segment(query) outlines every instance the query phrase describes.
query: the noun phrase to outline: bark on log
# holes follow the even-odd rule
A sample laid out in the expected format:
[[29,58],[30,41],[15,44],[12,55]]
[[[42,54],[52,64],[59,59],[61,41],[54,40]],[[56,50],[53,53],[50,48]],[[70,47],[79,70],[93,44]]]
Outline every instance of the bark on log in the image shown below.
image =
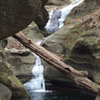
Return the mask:
[[95,94],[96,94],[100,95],[100,86],[97,84],[93,82],[87,78],[88,73],[85,71],[78,71],[76,70],[72,67],[68,65],[67,65],[60,60],[59,57],[55,57],[58,55],[55,56],[51,53],[42,47],[36,44],[36,43],[26,36],[21,32],[18,33],[12,36],[15,38],[20,42],[27,48],[28,48],[39,56],[46,61],[52,65],[57,69],[60,71],[76,83],[77,86],[79,86],[83,87],[88,90],[94,93]]

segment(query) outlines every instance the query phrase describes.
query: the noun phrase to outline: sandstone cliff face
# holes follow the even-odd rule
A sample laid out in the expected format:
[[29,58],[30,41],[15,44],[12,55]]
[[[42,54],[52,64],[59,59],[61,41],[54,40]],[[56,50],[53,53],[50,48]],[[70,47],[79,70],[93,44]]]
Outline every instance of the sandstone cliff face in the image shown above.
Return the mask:
[[[95,1],[91,0],[90,1],[86,1],[71,11],[71,12],[68,16],[65,21],[65,26],[58,31],[52,35],[44,39],[42,46],[46,48],[48,50],[60,56],[65,63],[70,65],[76,69],[79,70],[83,70],[88,71],[89,75],[87,76],[94,81],[100,84],[100,72],[100,66],[99,62],[100,62],[99,56],[100,54],[99,50],[100,34],[100,18],[99,0]],[[59,72],[51,66],[46,63],[44,63],[45,67],[45,74],[44,72],[46,79],[47,79],[51,81],[57,81],[70,82],[63,74]],[[52,73],[52,74],[49,73],[53,72]]]

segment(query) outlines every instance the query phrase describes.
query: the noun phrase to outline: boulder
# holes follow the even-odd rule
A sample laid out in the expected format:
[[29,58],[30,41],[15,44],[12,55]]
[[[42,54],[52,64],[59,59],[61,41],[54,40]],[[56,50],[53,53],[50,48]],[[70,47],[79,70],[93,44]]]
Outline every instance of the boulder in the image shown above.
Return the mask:
[[22,30],[23,33],[34,41],[37,42],[42,40],[43,38],[44,40],[44,37],[41,33],[36,23],[34,22],[32,22],[29,26],[28,24],[28,28],[27,26],[24,30]]
[[[11,100],[16,100],[14,99],[19,100],[24,100],[22,99],[27,100],[31,100],[26,90],[20,81],[18,80],[13,72],[12,68],[11,67],[7,62],[5,55],[5,54],[2,47],[1,46],[0,44],[0,81],[1,83],[6,85],[8,87],[10,87],[8,88],[12,91],[12,95]],[[5,95],[10,91],[8,90],[7,92],[7,89],[5,93],[7,93]],[[10,93],[7,99],[8,100],[10,97]],[[0,89],[1,91],[1,86]],[[5,91],[5,88],[4,89]]]
[[42,29],[40,30],[44,29],[45,26],[48,21],[49,17],[47,10],[44,8],[42,8],[38,15],[38,17],[35,17],[37,18],[33,21],[38,25],[39,29]]
[[21,0],[23,1],[17,0],[16,1],[10,0],[7,1],[1,0],[0,7],[0,24],[1,22],[0,29],[0,40],[12,35],[13,35],[19,31],[23,29],[33,21],[37,16],[39,11],[40,11],[42,4],[41,0]]
[[[44,7],[44,5],[43,5],[43,9],[42,7],[38,15],[34,20],[34,21],[38,26],[41,32],[44,36],[45,37],[51,34],[47,31],[46,31],[45,27],[49,19],[49,16],[48,12]],[[45,4],[47,4],[45,3],[49,0],[42,0],[43,4]]]
[[12,93],[10,89],[6,86],[4,84],[0,83],[0,100],[11,100]]

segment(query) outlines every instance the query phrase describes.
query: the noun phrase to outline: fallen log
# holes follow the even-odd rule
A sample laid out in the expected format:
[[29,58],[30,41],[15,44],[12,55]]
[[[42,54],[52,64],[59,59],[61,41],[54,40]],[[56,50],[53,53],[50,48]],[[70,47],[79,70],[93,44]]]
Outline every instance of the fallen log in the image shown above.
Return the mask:
[[60,71],[76,83],[77,86],[80,86],[85,88],[93,93],[97,95],[97,94],[100,95],[100,86],[97,84],[93,82],[87,78],[88,73],[85,71],[78,71],[76,70],[72,67],[68,65],[67,65],[59,59],[59,56],[58,58],[56,54],[56,56],[51,53],[42,47],[36,44],[36,43],[26,36],[21,32],[18,33],[12,36],[15,38],[20,42],[27,48],[28,48],[39,56],[46,61],[52,65],[57,69]]

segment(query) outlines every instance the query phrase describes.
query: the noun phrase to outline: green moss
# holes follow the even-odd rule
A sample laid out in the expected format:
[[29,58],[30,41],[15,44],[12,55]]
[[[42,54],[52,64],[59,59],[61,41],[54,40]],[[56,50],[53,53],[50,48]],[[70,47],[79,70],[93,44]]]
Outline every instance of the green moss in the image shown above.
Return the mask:
[[[7,86],[9,87],[12,92],[12,98],[16,98],[15,97],[21,98],[19,97],[29,98],[26,100],[30,100],[30,97],[29,97],[27,92],[25,88],[22,84],[16,77],[15,75],[8,76],[7,73],[0,73],[0,82],[1,82]],[[12,99],[12,100],[13,100],[14,99]],[[20,100],[21,100],[21,99],[20,98]]]
[[12,92],[12,99],[10,100],[14,100],[14,98],[17,98],[15,97],[19,98],[15,100],[22,100],[24,99],[22,98],[27,98],[27,100],[30,100],[30,98],[25,88],[19,80],[18,80],[13,72],[12,68],[9,66],[8,65],[7,61],[6,60],[5,53],[1,46],[0,45],[0,49],[3,53],[0,52],[1,55],[2,53],[2,59],[0,61],[0,82],[4,84],[8,87],[9,87],[9,88]]
[[66,23],[66,25],[71,23],[71,19],[69,18],[65,20],[67,21],[63,23]]
[[95,85],[92,84],[93,87],[98,90],[100,89],[100,85],[99,85],[95,83],[93,84]]
[[0,81],[8,86],[12,84],[11,83],[10,79],[7,74],[8,73],[0,73]]
[[39,29],[37,25],[36,25],[33,21],[30,25],[23,30],[22,31],[23,33],[34,41],[36,42],[43,39],[43,35],[41,34]]

